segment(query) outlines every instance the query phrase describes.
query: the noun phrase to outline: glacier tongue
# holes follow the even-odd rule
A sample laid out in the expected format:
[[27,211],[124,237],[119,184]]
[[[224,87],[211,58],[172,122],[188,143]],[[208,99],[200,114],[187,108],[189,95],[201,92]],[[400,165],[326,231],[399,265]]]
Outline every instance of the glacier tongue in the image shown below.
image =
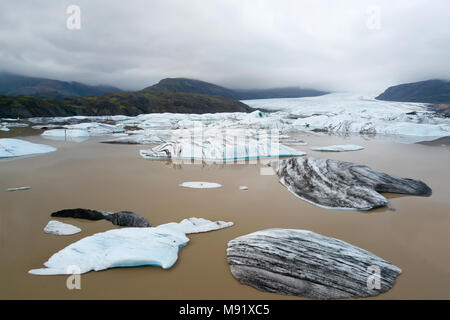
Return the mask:
[[111,230],[86,237],[66,247],[53,255],[44,264],[46,268],[29,270],[29,274],[44,275],[72,274],[75,266],[82,274],[93,270],[97,271],[115,267],[159,266],[165,269],[172,267],[178,259],[178,250],[190,241],[185,235],[189,233],[205,232],[229,227],[234,223],[221,221],[213,222],[205,219],[195,218],[190,218],[177,223],[171,223],[149,228],[124,228]]

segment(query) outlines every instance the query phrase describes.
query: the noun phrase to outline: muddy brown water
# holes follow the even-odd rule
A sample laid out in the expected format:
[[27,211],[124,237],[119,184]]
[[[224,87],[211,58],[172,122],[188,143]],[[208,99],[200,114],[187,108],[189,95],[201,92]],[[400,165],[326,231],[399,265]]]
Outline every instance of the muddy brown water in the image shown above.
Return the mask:
[[[0,162],[0,299],[300,299],[260,291],[241,284],[232,276],[226,261],[226,243],[235,237],[267,228],[285,228],[306,229],[343,240],[370,251],[400,267],[403,271],[392,290],[373,298],[378,299],[450,299],[450,244],[449,233],[450,219],[449,172],[450,148],[401,144],[355,137],[351,138],[306,136],[302,137],[309,145],[294,147],[307,152],[309,156],[324,157],[361,163],[391,174],[423,180],[434,190],[430,198],[410,196],[388,195],[396,211],[385,208],[367,212],[326,210],[316,207],[293,196],[280,184],[275,176],[260,175],[261,164],[199,165],[184,164],[179,166],[163,161],[144,160],[137,154],[144,146],[100,144],[97,137],[80,143],[45,140],[39,136],[31,136],[22,139],[54,146],[59,149],[52,153]],[[47,235],[42,231],[53,211],[76,207],[113,211],[130,210],[144,216],[154,225],[175,221],[194,216],[214,220],[234,221],[235,225],[227,229],[200,234],[189,235],[190,243],[180,251],[177,263],[169,270],[153,267],[118,268],[97,272],[90,272],[81,276],[81,290],[67,290],[66,285],[67,276],[38,276],[27,274],[28,269],[39,268],[54,253],[75,241],[92,234],[114,228],[108,221],[87,221],[67,218],[57,220],[81,227],[83,232],[70,236]],[[328,153],[312,152],[309,147],[340,143],[360,144],[367,149],[356,152]],[[177,186],[184,181],[206,181],[222,183],[223,187],[216,189],[190,189]],[[8,187],[30,186],[32,190],[7,192]],[[249,187],[248,191],[237,190],[242,184]]]

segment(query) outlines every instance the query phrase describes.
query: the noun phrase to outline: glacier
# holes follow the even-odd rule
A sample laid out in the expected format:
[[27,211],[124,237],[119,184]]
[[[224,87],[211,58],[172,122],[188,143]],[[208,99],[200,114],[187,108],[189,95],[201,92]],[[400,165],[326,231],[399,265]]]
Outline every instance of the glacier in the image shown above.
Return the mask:
[[[285,145],[305,145],[305,141],[292,139],[291,135],[327,133],[335,135],[360,135],[371,138],[375,137],[405,143],[434,140],[443,137],[450,136],[450,119],[441,117],[429,109],[427,103],[413,103],[382,101],[375,99],[376,94],[334,93],[316,97],[272,99],[244,100],[244,103],[258,110],[250,113],[181,114],[175,113],[163,113],[143,114],[136,116],[85,116],[34,118],[26,119],[34,124],[33,128],[51,129],[44,132],[42,136],[46,138],[73,141],[79,141],[96,136],[107,136],[119,138],[101,141],[106,143],[156,145],[151,149],[140,151],[143,158],[180,158],[230,161],[251,159],[253,153],[252,146],[257,145],[261,157],[272,156],[270,149],[258,135],[264,133],[278,132],[280,140],[280,156],[298,156],[297,151]],[[19,122],[12,124],[3,119],[0,123],[0,130],[9,130],[10,126],[28,126]],[[248,131],[237,135],[232,139],[228,138],[229,132],[237,131]],[[193,135],[201,131],[203,140],[190,140]],[[231,157],[226,155],[232,149],[234,153]]]
[[198,218],[190,218],[177,223],[170,223],[148,228],[127,228],[115,229],[91,235],[73,243],[51,256],[44,264],[46,268],[34,269],[30,270],[29,274],[45,275],[72,274],[73,266],[77,266],[82,274],[93,270],[98,271],[116,267],[157,266],[167,269],[173,266],[178,258],[178,251],[190,241],[186,234],[212,231],[233,226],[232,222],[214,221]]
[[56,148],[47,145],[31,143],[31,142],[19,139],[2,138],[0,141],[0,158],[6,158],[24,156],[29,155],[46,153],[55,151]]

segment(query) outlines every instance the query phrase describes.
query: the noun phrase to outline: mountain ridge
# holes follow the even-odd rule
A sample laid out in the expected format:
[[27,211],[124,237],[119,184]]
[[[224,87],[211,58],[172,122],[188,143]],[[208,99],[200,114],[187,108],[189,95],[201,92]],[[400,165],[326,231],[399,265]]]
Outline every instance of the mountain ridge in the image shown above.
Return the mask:
[[383,93],[376,97],[377,100],[408,102],[417,102],[438,104],[441,103],[450,103],[450,81],[435,79],[429,80],[401,84],[389,87]]
[[112,86],[104,85],[88,85],[80,82],[72,81],[63,81],[46,78],[33,77],[20,75],[7,72],[0,72],[0,94],[20,95],[24,95],[40,97],[47,97],[60,98],[86,96],[96,96],[107,93],[118,92],[122,92],[123,90]]
[[330,93],[329,92],[303,88],[293,87],[272,88],[266,89],[231,89],[207,82],[195,79],[185,78],[166,78],[161,80],[156,84],[145,88],[144,90],[166,90],[182,92],[200,93],[220,96],[240,100],[262,99],[277,98],[294,98],[318,96]]

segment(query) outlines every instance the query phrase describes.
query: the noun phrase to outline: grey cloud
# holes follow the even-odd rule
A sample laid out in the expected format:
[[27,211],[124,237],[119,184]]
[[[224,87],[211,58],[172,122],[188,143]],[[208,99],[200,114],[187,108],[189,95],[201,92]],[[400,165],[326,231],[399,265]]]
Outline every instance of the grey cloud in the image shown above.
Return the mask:
[[[346,1],[255,0],[251,1],[224,0],[118,1],[100,1],[78,0],[57,2],[48,0],[36,2],[16,1],[2,2],[0,13],[0,69],[31,75],[50,77],[63,80],[75,80],[93,84],[110,84],[129,89],[139,89],[152,84],[165,77],[192,77],[231,87],[259,88],[279,86],[301,86],[332,90],[359,91],[379,91],[396,83],[434,78],[450,79],[450,63],[448,57],[450,46],[450,22],[448,15],[450,4],[448,0]],[[81,30],[67,30],[66,25],[66,7],[76,3],[81,9]],[[367,27],[367,8],[372,5],[380,7],[381,28],[375,31]]]

